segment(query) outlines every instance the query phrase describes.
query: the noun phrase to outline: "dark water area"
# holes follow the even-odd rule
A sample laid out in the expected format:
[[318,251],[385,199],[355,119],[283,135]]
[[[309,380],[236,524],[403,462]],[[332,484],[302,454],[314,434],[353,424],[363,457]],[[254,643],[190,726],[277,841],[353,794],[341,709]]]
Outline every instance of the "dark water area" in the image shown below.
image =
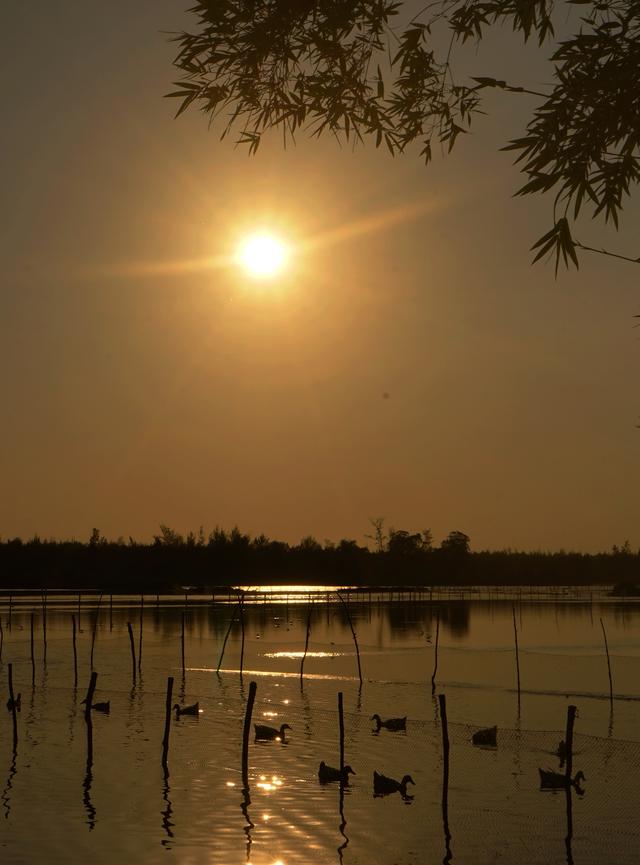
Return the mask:
[[[410,599],[388,601],[364,594],[350,601],[348,610],[358,638],[363,678],[361,686],[347,610],[335,595],[318,594],[311,609],[304,594],[291,593],[287,598],[244,605],[244,648],[239,620],[232,626],[219,674],[215,670],[236,604],[193,598],[186,604],[167,598],[103,598],[99,609],[71,598],[50,598],[45,615],[40,599],[22,599],[9,613],[6,599],[1,602],[3,695],[7,693],[8,663],[21,700],[15,749],[11,713],[4,708],[0,727],[0,856],[3,863],[114,861],[280,865],[303,862],[387,865],[449,861],[456,863],[636,863],[640,856],[639,794],[634,778],[640,755],[640,604],[627,600]],[[538,769],[560,770],[556,752],[570,704],[577,705],[573,767],[585,774],[584,795],[571,794],[572,833],[568,841],[566,791],[541,791]],[[253,722],[292,728],[283,741],[249,742],[248,792],[242,791],[241,758],[244,714],[250,681],[258,683]],[[318,783],[319,761],[339,765],[337,692],[344,694],[345,759],[355,771],[341,797],[339,784]],[[167,676],[175,677],[174,698],[181,704],[200,703],[198,716],[172,717],[167,772],[161,762]],[[90,761],[83,701],[90,678],[91,647],[98,678],[94,701],[110,701],[110,714],[92,713]],[[373,796],[373,771],[399,780],[408,773],[415,782],[406,795]],[[439,695],[445,693],[450,743],[447,813],[442,810],[443,752]],[[497,748],[479,748],[470,743],[474,731],[497,724]],[[375,730],[374,712],[385,718],[407,716],[406,731]],[[611,706],[601,618],[608,637],[614,696]],[[518,633],[521,692],[518,700],[514,643],[514,611]],[[72,614],[77,626],[78,687],[74,687]],[[299,676],[310,609],[311,626],[302,688]],[[435,696],[431,688],[437,630],[439,646]],[[127,623],[131,623],[136,657],[134,683]],[[185,622],[185,673],[182,677],[182,618]],[[34,617],[34,661],[31,657],[31,613]]]

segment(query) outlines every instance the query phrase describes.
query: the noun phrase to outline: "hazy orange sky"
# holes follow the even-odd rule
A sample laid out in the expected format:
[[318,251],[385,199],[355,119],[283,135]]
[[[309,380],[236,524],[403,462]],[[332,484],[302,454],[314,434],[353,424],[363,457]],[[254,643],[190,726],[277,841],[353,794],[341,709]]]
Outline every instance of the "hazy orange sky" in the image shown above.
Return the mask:
[[[521,131],[525,113],[501,102],[495,119],[481,122],[448,158],[425,169],[415,153],[394,160],[383,152],[303,139],[285,153],[276,135],[253,158],[207,129],[206,117],[193,111],[174,121],[175,103],[162,97],[172,88],[174,48],[162,33],[190,23],[177,0],[31,3],[9,0],[4,4],[1,59],[3,92],[0,330],[0,536],[88,537],[94,525],[110,537],[150,538],[161,521],[181,531],[219,524],[290,541],[312,534],[321,540],[351,537],[363,543],[368,517],[384,515],[395,528],[432,529],[437,542],[453,528],[469,533],[473,548],[604,549],[628,539],[639,547],[639,346],[633,316],[640,311],[637,267],[585,254],[580,272],[554,274],[552,265],[530,267],[529,245],[550,226],[549,202],[510,197],[519,184],[510,156],[496,149]],[[258,286],[231,267],[180,269],[175,263],[227,257],[245,228],[272,223],[308,245],[287,277]],[[637,253],[637,206],[625,234],[611,236],[587,224],[580,238]],[[495,49],[477,74],[493,74],[507,55]],[[518,70],[522,84],[536,77],[532,68]],[[515,46],[505,62],[520,56]]]

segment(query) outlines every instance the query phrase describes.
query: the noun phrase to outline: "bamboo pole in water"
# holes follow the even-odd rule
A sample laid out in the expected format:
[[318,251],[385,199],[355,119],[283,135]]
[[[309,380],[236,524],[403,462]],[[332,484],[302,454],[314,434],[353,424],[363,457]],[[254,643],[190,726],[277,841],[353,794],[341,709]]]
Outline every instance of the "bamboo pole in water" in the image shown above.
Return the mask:
[[13,685],[12,663],[8,663],[8,668],[9,705],[12,712],[13,728],[13,743],[14,751],[17,746],[18,737],[17,726],[17,708]]
[[253,680],[250,684],[244,722],[243,735],[242,758],[242,771],[243,789],[247,792],[249,788],[248,773],[248,756],[249,740],[253,708],[255,700],[257,685]]
[[245,641],[245,632],[244,609],[244,595],[242,595],[240,605],[241,638],[240,668],[240,677],[242,680],[243,672],[244,655]]
[[93,626],[92,633],[92,638],[90,656],[90,668],[93,672],[94,666],[93,660],[94,658],[94,650],[96,638],[97,628],[100,606],[102,598],[102,592],[99,597],[98,604],[95,613]]
[[513,621],[515,645],[516,666],[517,680],[518,706],[520,703],[520,697],[521,693],[520,678],[519,657],[518,635],[515,610],[515,606],[512,606]]
[[168,753],[171,721],[172,701],[172,697],[174,678],[172,677],[168,677],[167,682],[167,686],[165,710],[165,722],[164,733],[162,743],[163,747],[162,758],[162,764],[166,772]]
[[340,778],[341,788],[344,783],[344,723],[343,700],[343,692],[338,692],[338,709],[339,731],[339,756]]
[[600,622],[603,634],[607,661],[608,671],[609,685],[610,703],[613,707],[613,691],[612,676],[610,658],[606,633],[604,625],[602,618],[600,618]]
[[226,646],[231,630],[240,607],[240,602],[239,602],[235,609],[227,630],[223,643],[220,656],[217,664],[216,673],[218,673],[220,669],[224,655]]
[[308,649],[309,640],[310,634],[311,618],[312,604],[309,604],[308,614],[307,619],[306,634],[305,645],[303,656],[301,660],[300,675],[300,682],[302,688],[303,680],[303,675],[304,665]]
[[143,637],[143,625],[144,603],[144,596],[145,595],[141,594],[140,606],[139,627],[139,645],[137,667],[138,665],[138,672],[141,673],[142,671],[141,667],[142,661]]
[[76,622],[75,615],[72,614],[72,644],[73,648],[74,668],[74,687],[77,687],[78,680],[77,659],[76,634]]
[[361,686],[363,681],[362,676],[360,656],[358,643],[356,633],[353,625],[348,606],[339,591],[337,595],[344,607],[353,638],[356,651],[359,679]]
[[135,686],[136,680],[136,668],[135,649],[135,645],[133,633],[132,626],[130,622],[128,622],[127,625],[130,643],[130,647],[132,663],[132,675],[133,683]]
[[81,594],[79,591],[78,596],[78,629],[81,630]]
[[42,593],[43,628],[43,662],[46,666],[47,654],[47,592],[46,587]]
[[435,647],[434,658],[434,666],[433,673],[431,678],[432,692],[432,696],[435,692],[436,686],[435,682],[438,664],[438,656],[439,634],[439,611],[437,612],[436,625]]
[[185,675],[185,613],[183,610],[181,620],[181,650],[182,672],[182,677],[184,681]]
[[30,617],[30,652],[32,672],[32,687],[35,687],[35,665],[34,642],[34,614],[35,613],[31,612]]
[[85,700],[85,719],[89,725],[91,723],[91,709],[98,676],[97,672],[93,671],[91,674],[90,682]]
[[10,633],[12,630],[12,594],[10,594],[9,596],[9,600],[8,623],[8,627]]
[[446,852],[443,862],[448,863],[451,859],[450,841],[451,839],[448,820],[448,795],[449,773],[449,752],[450,748],[448,732],[448,727],[446,705],[446,698],[444,694],[438,696],[439,701],[442,731],[443,761],[442,809],[443,826]]

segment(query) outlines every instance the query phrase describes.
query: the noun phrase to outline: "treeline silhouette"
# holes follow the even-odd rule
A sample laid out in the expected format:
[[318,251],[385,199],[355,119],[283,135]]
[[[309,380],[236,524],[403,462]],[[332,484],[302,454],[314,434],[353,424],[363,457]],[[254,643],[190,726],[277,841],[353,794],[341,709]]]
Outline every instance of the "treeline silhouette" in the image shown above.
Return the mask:
[[184,536],[164,525],[151,543],[105,539],[96,528],[87,542],[13,538],[0,541],[0,589],[39,589],[46,588],[97,589],[115,592],[171,592],[188,586],[205,590],[239,584],[348,584],[358,586],[500,585],[615,585],[619,594],[635,594],[640,576],[640,551],[634,553],[627,543],[606,553],[590,554],[571,552],[472,551],[468,535],[453,531],[435,548],[429,530],[416,534],[392,529],[384,534],[379,523],[372,538],[374,551],[349,539],[321,544],[311,536],[294,545],[260,536],[252,537],[235,528],[228,532],[218,527],[207,536],[203,530]]

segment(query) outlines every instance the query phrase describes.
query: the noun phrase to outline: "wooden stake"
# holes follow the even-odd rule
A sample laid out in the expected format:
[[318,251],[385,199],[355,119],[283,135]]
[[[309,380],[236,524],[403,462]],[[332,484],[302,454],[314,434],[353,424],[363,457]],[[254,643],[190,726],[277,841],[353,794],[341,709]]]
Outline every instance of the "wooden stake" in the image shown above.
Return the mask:
[[571,782],[572,776],[572,766],[573,734],[576,711],[577,711],[576,706],[572,705],[569,705],[567,711],[567,720],[565,740],[566,746],[566,755],[565,774],[568,786]]
[[451,859],[450,842],[451,838],[448,821],[448,794],[449,772],[449,753],[450,747],[448,733],[448,728],[446,704],[446,698],[444,694],[438,696],[439,701],[442,731],[443,761],[442,811],[446,855],[442,861],[447,864]]
[[143,624],[144,602],[144,596],[145,595],[141,594],[140,610],[139,627],[139,643],[138,660],[137,664],[139,673],[142,673],[141,666],[142,660],[143,638]]
[[8,623],[8,627],[10,633],[12,630],[12,594],[10,594],[9,597],[9,602]]
[[182,671],[182,677],[184,681],[185,675],[185,613],[183,610],[182,614],[181,629],[181,649]]
[[93,700],[93,697],[96,687],[98,675],[97,672],[93,671],[91,677],[85,701],[85,719],[89,725],[91,722],[91,708]]
[[436,627],[435,647],[434,662],[434,668],[431,680],[432,688],[432,696],[435,692],[436,686],[435,682],[438,664],[438,656],[439,634],[439,611],[437,612]]
[[339,731],[339,760],[341,779],[340,778],[341,788],[344,784],[344,724],[343,701],[343,692],[338,692],[338,709]]
[[240,611],[241,633],[241,642],[240,665],[240,677],[242,680],[243,672],[244,653],[245,641],[245,632],[244,609],[244,596],[242,594],[240,604]]
[[600,621],[603,634],[608,668],[609,687],[610,697],[610,703],[613,707],[613,693],[612,676],[610,658],[608,647],[608,643],[605,629],[604,624],[601,617]]
[[93,626],[92,633],[92,638],[90,656],[90,668],[93,672],[94,666],[93,660],[94,658],[94,651],[97,629],[98,620],[100,607],[102,598],[102,592],[99,597],[98,604],[95,613]]
[[43,662],[46,666],[47,654],[47,591],[45,588],[42,593],[43,628]]
[[346,603],[339,592],[337,594],[344,607],[353,638],[356,651],[359,679],[361,686],[363,681],[362,676],[359,648],[357,638],[348,607]]
[[245,716],[243,734],[242,759],[242,773],[243,787],[246,792],[249,788],[248,773],[248,755],[249,741],[253,708],[255,700],[257,685],[253,680],[250,684]]
[[14,690],[13,687],[12,664],[8,663],[8,685],[13,724],[13,747],[15,752],[18,740],[17,725],[17,713]]
[[303,673],[304,665],[308,649],[310,634],[312,604],[309,604],[307,620],[305,646],[303,656],[301,660],[300,675],[300,682],[302,688],[303,680]]
[[35,687],[35,667],[34,644],[34,614],[35,613],[31,612],[30,619],[30,652],[31,656],[32,676],[32,687]]
[[76,622],[75,615],[72,614],[72,641],[73,647],[74,669],[74,687],[77,687],[78,680],[77,659],[76,636]]
[[81,630],[81,594],[79,591],[78,596],[78,629]]
[[165,721],[164,734],[162,742],[163,747],[162,758],[162,764],[166,771],[169,743],[170,729],[171,723],[172,697],[174,678],[172,677],[168,677],[167,682],[167,687],[165,711]]
[[238,604],[230,621],[223,643],[220,656],[217,664],[216,673],[218,673],[220,669],[224,655],[227,642],[233,625],[235,621],[237,615],[240,608],[240,601]]
[[130,645],[132,664],[132,675],[133,683],[135,686],[136,680],[136,668],[135,649],[135,645],[133,633],[132,626],[130,622],[128,622],[127,625],[129,635]]
[[518,635],[515,610],[515,605],[512,608],[515,644],[516,664],[517,682],[518,704],[520,704],[520,677],[519,658]]

